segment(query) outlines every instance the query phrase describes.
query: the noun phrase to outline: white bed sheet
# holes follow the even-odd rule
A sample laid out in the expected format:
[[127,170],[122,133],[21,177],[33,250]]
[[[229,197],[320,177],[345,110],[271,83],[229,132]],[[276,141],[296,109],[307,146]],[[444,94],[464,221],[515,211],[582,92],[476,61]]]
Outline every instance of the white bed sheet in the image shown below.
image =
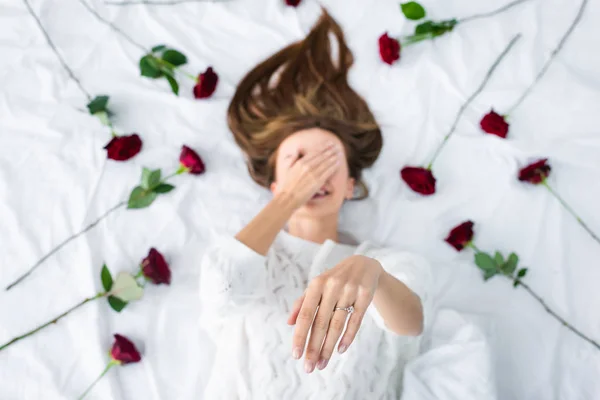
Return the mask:
[[[22,0],[0,0],[0,283],[4,287],[59,241],[78,230],[123,198],[138,181],[142,165],[174,170],[182,143],[197,149],[207,163],[207,173],[199,177],[176,177],[177,189],[145,210],[117,212],[43,264],[28,281],[8,293],[0,291],[0,343],[19,334],[100,290],[99,273],[103,261],[114,271],[134,268],[152,245],[167,255],[173,270],[172,286],[148,287],[144,298],[117,315],[104,303],[90,305],[60,323],[0,354],[0,399],[75,399],[102,370],[115,332],[132,337],[143,349],[144,361],[109,373],[93,390],[90,399],[199,399],[209,373],[214,350],[199,326],[198,261],[213,232],[234,232],[252,217],[269,196],[251,181],[225,122],[225,110],[237,82],[250,67],[283,46],[304,36],[320,12],[317,1],[304,0],[299,8],[286,7],[281,0],[240,0],[171,6],[106,6],[100,1],[92,2],[97,11],[147,47],[164,42],[185,52],[190,60],[187,70],[196,74],[211,64],[221,77],[214,98],[204,101],[193,100],[187,81],[179,99],[170,93],[165,83],[138,77],[139,50],[99,22],[76,1],[29,0],[63,56],[90,94],[109,94],[118,132],[138,132],[144,140],[143,152],[127,163],[106,162],[103,147],[110,133],[84,111],[86,100],[54,56]],[[350,76],[352,85],[367,99],[383,128],[385,144],[381,158],[366,175],[373,197],[345,207],[341,227],[357,236],[425,254],[434,265],[438,306],[448,310],[438,332],[450,342],[462,336],[442,335],[457,317],[477,328],[465,334],[491,348],[493,377],[498,399],[600,399],[600,353],[562,327],[522,291],[497,278],[484,284],[469,252],[458,254],[442,241],[449,228],[468,218],[476,221],[477,245],[486,250],[516,251],[529,269],[528,282],[557,310],[588,335],[600,340],[599,247],[545,190],[517,183],[514,175],[521,164],[540,155],[549,157],[553,167],[550,182],[595,230],[600,232],[600,132],[598,114],[600,104],[599,1],[591,0],[582,21],[540,85],[513,116],[509,140],[482,135],[477,121],[492,105],[501,111],[510,105],[528,85],[574,17],[579,0],[534,0],[494,18],[473,22],[440,39],[404,49],[401,62],[391,68],[379,60],[376,43],[381,32],[406,33],[410,30],[395,1],[321,1],[344,28],[356,60]],[[486,90],[473,102],[435,167],[439,193],[425,199],[411,192],[399,178],[400,167],[427,161],[450,125],[460,105],[474,89],[493,60],[517,31],[525,36],[498,69]],[[505,5],[507,0],[423,0],[432,18],[462,17]],[[407,372],[414,388],[432,378],[430,366],[444,374],[444,363],[416,361]]]

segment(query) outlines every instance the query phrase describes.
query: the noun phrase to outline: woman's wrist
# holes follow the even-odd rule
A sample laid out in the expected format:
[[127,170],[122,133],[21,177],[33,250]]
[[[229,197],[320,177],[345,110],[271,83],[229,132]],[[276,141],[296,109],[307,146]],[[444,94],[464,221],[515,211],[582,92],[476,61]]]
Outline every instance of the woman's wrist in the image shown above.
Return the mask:
[[291,216],[295,210],[299,207],[298,202],[294,195],[290,193],[286,192],[279,192],[273,197],[272,202],[278,206],[278,208],[287,213]]

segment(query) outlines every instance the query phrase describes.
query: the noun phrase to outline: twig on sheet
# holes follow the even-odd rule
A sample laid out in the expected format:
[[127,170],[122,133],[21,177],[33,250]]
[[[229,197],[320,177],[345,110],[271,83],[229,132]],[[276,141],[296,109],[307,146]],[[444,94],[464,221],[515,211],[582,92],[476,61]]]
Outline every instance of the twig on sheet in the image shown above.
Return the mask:
[[197,3],[220,2],[224,2],[228,0],[169,0],[156,0],[152,1],[148,0],[128,1],[129,0],[121,1],[115,1],[105,0],[103,4],[114,6],[144,5],[157,6],[161,6],[176,5],[186,3]]
[[591,229],[575,211],[568,204],[548,183],[545,179],[542,181],[542,185],[546,187],[548,190],[561,204],[577,221],[590,235],[596,242],[600,243],[600,237],[593,231]]
[[458,20],[457,23],[464,23],[472,21],[477,19],[490,17],[501,13],[513,7],[531,0],[516,0],[500,8],[493,11],[479,14],[463,18]]
[[30,5],[28,0],[23,0],[29,12],[35,20],[38,26],[42,32],[48,44],[58,58],[63,67],[67,72],[72,80],[76,83],[79,88],[84,94],[87,97],[88,101],[92,99],[91,95],[85,89],[80,81],[75,75],[62,56],[54,44],[49,35],[42,24],[39,18],[35,13]]
[[95,220],[80,231],[71,235],[45,255],[41,258],[33,265],[22,275],[16,280],[5,288],[7,291],[15,286],[25,279],[35,270],[46,260],[54,254],[71,241],[85,233],[94,227],[105,218],[114,211],[123,206],[127,204],[127,201],[121,201]]
[[580,337],[594,346],[600,351],[600,344],[594,340],[588,337],[576,328],[570,324],[563,318],[550,308],[543,299],[532,290],[528,285],[523,282],[519,280],[519,286],[521,286],[534,298],[543,306],[546,311],[560,322],[567,328]]
[[496,68],[508,53],[513,46],[521,36],[521,34],[516,34],[511,40],[504,50],[497,58],[487,72],[484,78],[478,87],[460,108],[450,129],[444,138],[442,143],[437,149],[427,167],[428,170],[431,170],[432,165],[452,134],[453,134],[462,115],[471,103],[483,90],[493,74]]
[[528,87],[517,101],[509,109],[506,115],[510,115],[525,99],[531,92],[547,71],[550,65],[556,57],[559,52],[580,21],[588,1],[589,0],[582,0],[580,7],[576,16],[573,21],[559,42],[556,48],[553,50],[548,59],[536,76],[532,84]]
[[15,343],[32,335],[53,324],[55,324],[61,319],[66,316],[73,311],[79,308],[89,302],[104,296],[108,295],[108,293],[100,293],[92,297],[87,298],[82,301],[56,317],[42,325],[39,326],[33,330],[26,333],[17,337],[6,343],[0,346],[0,351],[1,351]]
[[137,42],[118,27],[115,24],[101,16],[98,12],[88,5],[85,0],[78,0],[82,5],[100,21],[108,26],[115,31],[120,34],[128,41],[133,45],[139,48],[145,53],[149,52],[144,46]]

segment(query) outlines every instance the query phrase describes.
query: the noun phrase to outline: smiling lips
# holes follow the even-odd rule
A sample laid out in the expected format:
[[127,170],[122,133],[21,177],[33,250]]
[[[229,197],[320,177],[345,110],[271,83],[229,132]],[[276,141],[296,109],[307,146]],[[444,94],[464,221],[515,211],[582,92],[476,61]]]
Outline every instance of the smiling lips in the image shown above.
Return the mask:
[[322,188],[311,198],[314,199],[323,198],[329,195],[330,193],[327,189],[323,188]]

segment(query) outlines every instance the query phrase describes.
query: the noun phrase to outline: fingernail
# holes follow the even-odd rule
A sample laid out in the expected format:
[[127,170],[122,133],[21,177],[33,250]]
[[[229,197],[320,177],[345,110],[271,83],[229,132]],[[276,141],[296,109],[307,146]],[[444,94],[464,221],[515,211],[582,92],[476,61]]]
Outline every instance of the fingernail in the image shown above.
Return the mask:
[[310,373],[314,370],[315,364],[313,361],[306,361],[305,365],[305,369],[306,373]]
[[342,354],[347,350],[348,346],[344,344],[339,347],[339,353]]
[[328,360],[326,359],[322,359],[318,362],[317,367],[319,370],[323,370],[327,365],[328,364]]
[[293,350],[293,358],[298,359],[299,359],[301,355],[301,351],[302,351],[300,347],[295,347]]

